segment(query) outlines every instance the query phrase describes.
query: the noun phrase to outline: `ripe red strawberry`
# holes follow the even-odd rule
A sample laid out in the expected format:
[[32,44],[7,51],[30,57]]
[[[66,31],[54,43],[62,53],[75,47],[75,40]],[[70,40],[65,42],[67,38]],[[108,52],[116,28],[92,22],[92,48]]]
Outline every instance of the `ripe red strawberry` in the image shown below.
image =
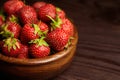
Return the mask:
[[37,39],[30,42],[33,44],[30,45],[29,50],[30,53],[32,57],[37,58],[39,58],[47,56],[50,54],[50,50],[49,46],[46,42],[45,40],[44,42],[44,37],[39,38],[41,39]]
[[24,45],[25,44],[26,44],[30,41],[38,38],[41,37],[41,36],[46,34],[48,30],[48,28],[46,24],[42,22],[39,22],[37,26],[37,24],[26,24],[23,28],[21,32],[21,34],[20,38]]
[[48,25],[45,23],[41,21],[40,21],[36,23],[39,27],[41,31],[42,34],[42,32],[44,33],[39,36],[46,34],[44,35],[46,35],[49,30]]
[[74,33],[74,27],[70,20],[66,18],[62,19],[62,24],[60,25],[62,30],[63,30],[69,35],[71,36],[69,37],[72,37]]
[[56,19],[52,19],[49,15],[48,17],[52,20],[51,24],[52,30],[54,30],[58,28],[61,29],[67,33],[70,37],[73,36],[74,31],[74,27],[70,20],[66,18],[61,19],[61,17],[60,19],[58,15],[57,14]]
[[60,51],[64,49],[67,44],[69,39],[69,35],[67,33],[66,35],[66,31],[65,33],[62,29],[58,29],[54,30],[47,34],[46,39],[46,40],[52,48],[53,49],[56,51]]
[[11,37],[13,37],[18,38],[21,30],[21,26],[18,24],[14,22],[8,22],[6,23],[1,26],[1,30],[0,34],[4,37],[6,38]]
[[36,2],[32,5],[37,12],[38,12],[39,9],[43,6],[47,4],[48,3],[42,2]]
[[61,9],[57,7],[56,9],[58,17],[62,19],[64,19],[66,16],[65,12]]
[[26,6],[22,7],[19,11],[19,16],[21,20],[21,21],[23,24],[32,23],[36,23],[38,21],[37,18],[37,14],[33,7],[29,6]]
[[14,38],[8,38],[4,40],[4,44],[2,48],[2,50],[3,54],[8,56],[15,57],[19,54],[21,46],[21,44],[18,39]]
[[5,2],[3,7],[4,7],[5,12],[9,15],[13,15],[11,14],[17,15],[18,11],[25,5],[22,1],[18,0],[10,0]]
[[49,16],[54,19],[56,16],[56,7],[51,4],[47,4],[43,6],[39,9],[38,13],[39,17],[42,21],[49,22],[51,20],[46,16]]
[[21,49],[17,57],[17,58],[24,59],[25,59],[29,57],[28,54],[28,46],[22,44],[21,47]]

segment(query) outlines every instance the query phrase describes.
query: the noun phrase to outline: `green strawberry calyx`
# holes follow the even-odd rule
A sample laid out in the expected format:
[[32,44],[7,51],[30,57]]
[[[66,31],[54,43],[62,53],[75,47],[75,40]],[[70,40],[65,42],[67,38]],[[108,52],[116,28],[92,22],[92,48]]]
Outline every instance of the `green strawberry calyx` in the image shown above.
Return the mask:
[[9,20],[12,22],[18,23],[19,22],[17,17],[13,15],[12,14],[10,18],[9,16]]
[[20,46],[17,39],[15,38],[8,38],[3,40],[5,44],[2,46],[7,47],[8,47],[8,48],[9,53],[12,47],[15,51],[18,47],[19,50]]
[[74,37],[70,37],[67,44],[65,45],[65,49],[67,49],[72,43],[72,39],[73,41]]
[[47,42],[44,40],[46,38],[43,36],[39,39],[32,40],[28,43],[33,44],[37,44],[38,46],[36,47],[40,46],[44,46],[42,45],[47,46],[49,46]]
[[58,7],[56,7],[56,11],[59,12],[62,10]]
[[43,30],[42,32],[37,24],[32,24],[32,27],[33,25],[35,32],[34,30],[34,34],[38,34],[40,36],[45,36],[47,34],[48,30],[44,31]]
[[4,24],[1,26],[1,30],[2,29],[0,33],[3,37],[7,38],[8,37],[14,37],[14,34],[10,31],[6,28],[8,28],[8,24]]
[[61,26],[62,22],[62,21],[59,17],[57,13],[56,15],[56,19],[54,19],[48,15],[46,16],[51,19],[52,22],[50,23],[52,27],[52,30],[55,30],[57,28],[61,28],[60,24]]

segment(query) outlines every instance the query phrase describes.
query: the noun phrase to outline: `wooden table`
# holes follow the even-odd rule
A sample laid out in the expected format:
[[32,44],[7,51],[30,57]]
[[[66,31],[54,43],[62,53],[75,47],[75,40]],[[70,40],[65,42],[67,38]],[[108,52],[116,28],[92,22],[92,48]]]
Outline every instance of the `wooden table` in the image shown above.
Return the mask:
[[50,3],[52,3],[66,11],[67,15],[72,19],[78,30],[79,34],[79,40],[75,57],[74,58],[70,67],[60,75],[53,80],[120,80],[120,10],[119,12],[120,7],[119,5],[120,1],[118,0],[49,0]]
[[79,34],[79,40],[76,54],[72,63],[68,70],[67,70],[62,74],[58,76],[55,80],[120,80],[120,7],[119,5],[120,1],[118,0],[53,0],[55,4],[65,10],[67,14],[74,22],[78,30]]

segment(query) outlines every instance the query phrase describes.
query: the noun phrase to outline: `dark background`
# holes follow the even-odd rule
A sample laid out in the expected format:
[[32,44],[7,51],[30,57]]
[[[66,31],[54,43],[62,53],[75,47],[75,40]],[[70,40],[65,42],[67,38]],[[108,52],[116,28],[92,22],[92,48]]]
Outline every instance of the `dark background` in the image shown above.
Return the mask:
[[[64,10],[69,18],[71,18],[77,28],[79,34],[79,38],[77,48],[76,54],[70,67],[64,72],[56,78],[53,80],[120,80],[120,0],[44,0],[42,1],[46,1],[56,5]],[[33,2],[38,0],[32,0]],[[4,75],[0,74],[2,75],[1,78],[4,76]],[[30,1],[28,0],[27,0],[25,1]],[[4,0],[0,1],[1,2]]]

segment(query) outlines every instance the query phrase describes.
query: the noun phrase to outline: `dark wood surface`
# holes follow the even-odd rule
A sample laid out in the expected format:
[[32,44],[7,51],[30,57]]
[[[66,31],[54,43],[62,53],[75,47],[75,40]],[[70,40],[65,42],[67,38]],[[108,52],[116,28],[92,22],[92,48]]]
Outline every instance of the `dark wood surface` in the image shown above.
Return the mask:
[[120,80],[120,5],[119,7],[120,1],[118,0],[55,0],[56,5],[57,5],[64,9],[69,17],[72,19],[78,30],[79,34],[79,40],[76,54],[72,63],[68,70],[67,70],[56,78],[55,80]]
[[120,80],[120,4],[119,6],[120,2],[119,0],[49,0],[49,2],[50,2],[61,8],[66,11],[67,14],[72,20],[76,26],[78,30],[79,34],[79,40],[75,57],[74,58],[70,67],[65,71],[53,80]]

